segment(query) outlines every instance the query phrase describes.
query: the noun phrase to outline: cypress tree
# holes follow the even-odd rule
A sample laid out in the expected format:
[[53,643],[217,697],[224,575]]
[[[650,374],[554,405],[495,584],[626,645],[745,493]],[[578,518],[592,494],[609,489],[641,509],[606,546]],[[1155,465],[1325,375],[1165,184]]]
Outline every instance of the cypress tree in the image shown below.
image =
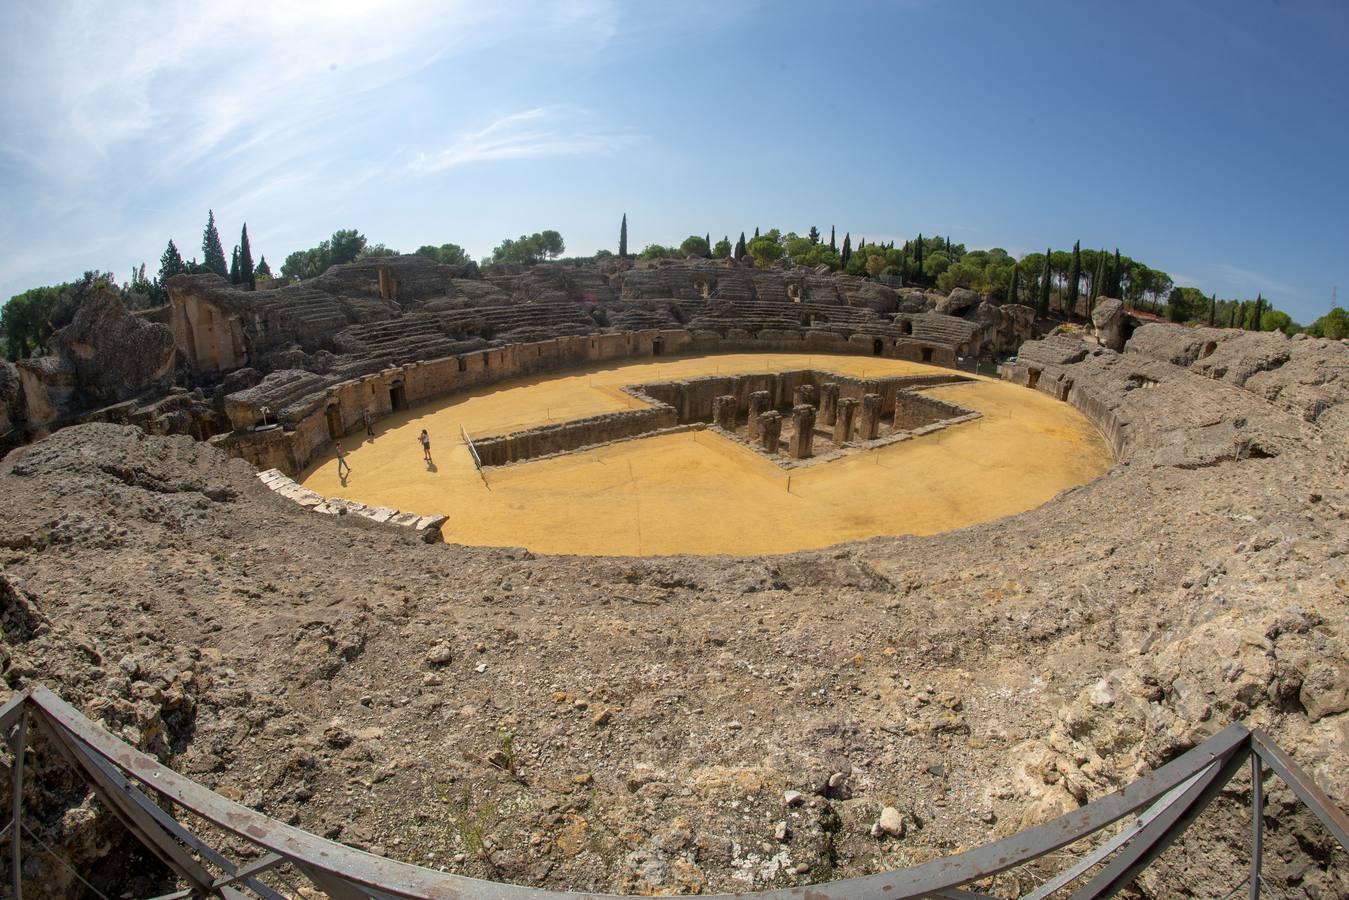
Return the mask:
[[1258,294],[1252,314],[1251,322],[1249,330],[1256,331],[1261,331],[1263,326],[1261,322],[1264,304],[1262,294]]
[[1075,242],[1072,254],[1067,286],[1066,313],[1070,316],[1075,314],[1079,296],[1081,273],[1080,240]]
[[618,254],[620,258],[627,258],[628,252],[628,242],[626,213],[624,213],[621,220],[619,246]]
[[180,253],[171,238],[161,258],[161,264],[158,279],[160,284],[165,286],[168,279],[177,274],[185,272],[186,268]]
[[1118,248],[1116,248],[1110,277],[1110,286],[1112,290],[1111,296],[1120,298],[1122,293],[1122,276],[1121,257]]
[[841,261],[845,267],[851,258],[852,252],[850,237],[850,233],[845,233],[845,237],[843,240],[841,255]]
[[1009,304],[1018,304],[1018,292],[1019,266],[1014,264],[1010,279],[1009,284],[1006,302]]
[[250,290],[255,289],[255,271],[247,231],[246,222],[242,229],[241,240],[239,248],[239,265],[240,283],[247,283]]
[[229,279],[232,284],[238,285],[240,282],[239,257],[239,248],[237,245],[233,248],[231,264],[229,270]]
[[914,263],[916,272],[915,279],[918,283],[922,283],[923,279],[924,250],[923,243],[923,239],[920,232],[915,244],[915,254]]
[[1209,316],[1208,323],[1209,327],[1214,327],[1216,322],[1216,292],[1211,295]]
[[269,266],[265,259],[265,255],[263,255],[255,269],[255,276],[264,276],[270,278],[272,274]]
[[1042,316],[1048,316],[1049,312],[1051,287],[1051,278],[1050,249],[1047,248],[1043,270],[1041,275],[1038,296],[1037,313]]
[[706,258],[712,258],[712,245],[710,239],[710,232],[705,235],[705,241],[708,248]]
[[830,244],[830,248],[832,252],[837,252],[837,247],[835,239],[835,227],[831,224]]
[[760,236],[760,232],[758,227],[756,226],[754,233],[754,239],[758,239]]
[[203,254],[203,265],[209,270],[222,277],[227,277],[228,270],[221,243],[214,219],[213,210],[208,210],[208,223],[204,231],[202,244]]
[[734,257],[738,260],[742,260],[747,253],[747,247],[745,233],[742,231],[736,244],[734,250]]

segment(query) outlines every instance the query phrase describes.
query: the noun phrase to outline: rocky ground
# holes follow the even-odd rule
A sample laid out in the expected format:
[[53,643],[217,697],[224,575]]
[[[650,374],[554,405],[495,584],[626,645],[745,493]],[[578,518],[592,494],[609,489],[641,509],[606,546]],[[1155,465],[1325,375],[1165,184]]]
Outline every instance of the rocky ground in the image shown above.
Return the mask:
[[[1008,834],[1109,792],[1236,720],[1268,729],[1343,807],[1349,800],[1349,345],[1250,337],[1199,360],[1154,339],[1142,353],[1079,352],[1059,337],[1023,351],[1112,410],[1130,440],[1110,474],[1017,517],[927,538],[895,538],[771,558],[566,558],[438,545],[362,520],[313,516],[264,489],[249,466],[197,443],[104,424],[65,429],[0,461],[0,661],[10,688],[41,681],[123,737],[225,795],[310,830],[387,856],[485,878],[558,888],[640,893],[729,892],[823,881],[911,864]],[[1243,878],[1250,829],[1239,782],[1137,885],[1143,896],[1222,896]],[[40,835],[111,892],[127,885],[125,843],[55,761],[38,762]],[[1278,896],[1349,896],[1349,861],[1283,788],[1273,788],[1266,871]],[[64,896],[70,878],[47,856],[31,854],[28,882]],[[1043,873],[1023,870],[984,887],[1008,897],[1031,887]]]

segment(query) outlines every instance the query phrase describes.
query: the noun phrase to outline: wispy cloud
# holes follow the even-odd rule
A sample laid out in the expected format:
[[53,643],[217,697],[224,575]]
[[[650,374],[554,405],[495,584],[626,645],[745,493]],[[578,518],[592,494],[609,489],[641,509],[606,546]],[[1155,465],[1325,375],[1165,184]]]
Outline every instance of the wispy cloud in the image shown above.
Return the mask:
[[1229,264],[1218,264],[1213,267],[1217,275],[1237,290],[1247,293],[1259,293],[1276,298],[1287,298],[1296,296],[1302,293],[1296,287],[1262,273]]
[[588,111],[559,106],[535,108],[504,116],[476,131],[461,134],[451,139],[446,147],[436,152],[418,154],[407,167],[410,172],[423,175],[441,172],[462,165],[482,161],[582,155],[606,155],[641,141],[640,135],[606,129],[594,121],[594,115]]
[[[619,9],[612,0],[473,2],[469,0],[238,0],[230,4],[124,3],[107,0],[10,0],[0,43],[0,204],[11,213],[0,224],[0,240],[17,250],[0,259],[0,289],[17,289],[64,272],[71,258],[106,251],[108,234],[121,234],[116,256],[129,260],[156,254],[169,235],[199,226],[208,205],[235,228],[240,218],[267,219],[292,233],[304,215],[328,206],[362,181],[360,172],[386,170],[420,146],[427,167],[444,169],[468,160],[602,152],[625,136],[558,107],[540,106],[438,147],[426,125],[426,97],[469,93],[477,82],[473,69],[443,66],[451,58],[529,45],[536,56],[553,51],[573,59],[590,58],[618,34]],[[131,239],[144,233],[160,234],[150,246],[132,247]]]

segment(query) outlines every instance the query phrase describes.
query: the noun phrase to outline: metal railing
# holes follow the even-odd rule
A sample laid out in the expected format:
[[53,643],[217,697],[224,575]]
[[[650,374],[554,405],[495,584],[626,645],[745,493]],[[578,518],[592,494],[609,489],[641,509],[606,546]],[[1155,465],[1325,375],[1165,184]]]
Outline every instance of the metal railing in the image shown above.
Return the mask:
[[[9,834],[13,897],[22,898],[22,832],[32,832],[22,825],[24,762],[30,721],[85,779],[96,795],[143,845],[189,886],[156,900],[207,897],[283,899],[287,896],[261,879],[285,868],[336,900],[407,898],[481,898],[485,900],[597,900],[615,895],[550,891],[475,879],[395,861],[324,839],[238,804],[173,771],[104,730],[43,686],[33,686],[15,695],[0,710],[0,732],[13,754],[11,821],[0,834]],[[1076,883],[1073,900],[1112,896],[1130,883],[1182,834],[1244,765],[1252,771],[1252,855],[1248,877],[1251,899],[1260,896],[1265,766],[1282,779],[1343,847],[1349,850],[1349,819],[1266,733],[1234,723],[1197,747],[1120,790],[1051,821],[989,844],[908,868],[821,884],[734,895],[742,900],[842,900],[846,898],[989,898],[966,886],[1023,865],[1090,836],[1136,812],[1137,817],[1027,896],[1041,900]],[[249,844],[259,855],[248,862],[232,861],[167,810],[176,808],[236,842]]]

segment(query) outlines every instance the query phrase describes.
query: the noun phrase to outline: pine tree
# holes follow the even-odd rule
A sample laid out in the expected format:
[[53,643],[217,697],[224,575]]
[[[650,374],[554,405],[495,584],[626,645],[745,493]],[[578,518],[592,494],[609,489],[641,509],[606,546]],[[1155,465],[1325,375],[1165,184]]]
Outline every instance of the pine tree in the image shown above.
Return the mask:
[[1081,268],[1080,241],[1075,242],[1072,254],[1068,279],[1066,305],[1065,313],[1070,316],[1075,314],[1079,297],[1080,281],[1082,273]]
[[227,277],[228,270],[221,243],[214,219],[213,210],[208,210],[208,223],[204,231],[202,244],[203,256],[203,265],[209,270],[222,277]]
[[241,240],[239,248],[239,267],[240,283],[247,284],[250,290],[256,289],[255,271],[247,231],[246,222],[242,229]]
[[1216,292],[1211,295],[1210,308],[1208,322],[1209,327],[1214,327],[1216,322]]
[[272,275],[270,268],[265,258],[264,254],[255,268],[255,278],[259,276],[264,276],[270,278]]
[[161,258],[161,262],[158,279],[159,283],[166,286],[167,280],[175,275],[180,274],[186,271],[186,267],[180,253],[171,238]]
[[809,230],[808,234],[808,238],[811,244],[814,245],[818,244],[820,236],[818,229],[812,225]]
[[619,249],[618,255],[622,259],[627,258],[628,252],[628,239],[626,213],[623,213],[620,230]]
[[837,247],[835,239],[835,228],[832,224],[831,227],[830,241],[829,243],[831,251],[837,252]]
[[1009,283],[1006,302],[1009,304],[1015,304],[1019,303],[1018,292],[1019,266],[1014,264]]
[[236,245],[233,249],[231,263],[229,270],[229,279],[231,284],[238,285],[240,281],[239,256],[239,247]]
[[1051,265],[1050,260],[1051,250],[1047,248],[1044,265],[1040,280],[1038,295],[1037,311],[1040,316],[1047,317],[1049,313],[1051,286]]
[[850,237],[850,233],[845,233],[842,246],[841,257],[842,264],[846,267],[852,255],[852,251]]

